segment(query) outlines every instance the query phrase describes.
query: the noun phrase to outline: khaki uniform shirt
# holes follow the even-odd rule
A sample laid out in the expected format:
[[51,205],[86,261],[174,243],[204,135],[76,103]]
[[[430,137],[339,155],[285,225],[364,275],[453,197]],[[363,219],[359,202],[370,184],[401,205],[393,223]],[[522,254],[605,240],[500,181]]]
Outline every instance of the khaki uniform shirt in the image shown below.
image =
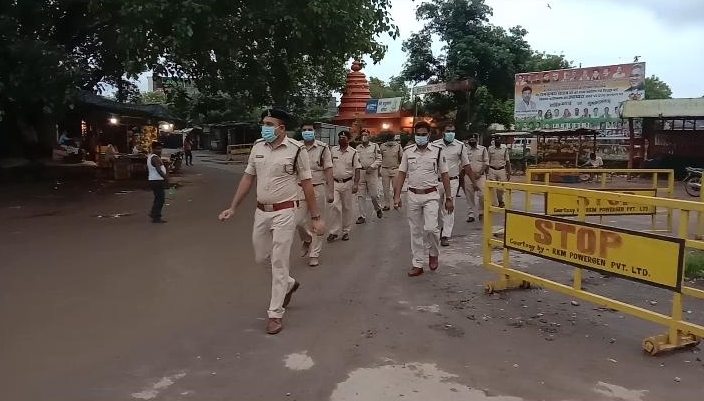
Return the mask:
[[356,169],[361,169],[362,167],[356,150],[349,145],[344,151],[341,150],[339,145],[338,145],[331,148],[333,168],[333,177],[339,180],[353,177]]
[[489,160],[489,166],[499,169],[504,168],[510,161],[510,157],[508,148],[504,147],[498,148],[495,146],[491,146],[488,148]]
[[392,142],[387,142],[381,145],[382,162],[381,167],[386,168],[395,169],[399,167],[402,157],[403,153],[403,149],[400,143],[396,141],[390,141]]
[[461,142],[457,140],[453,140],[448,146],[445,142],[443,138],[432,142],[435,146],[443,149],[443,154],[446,159],[448,167],[448,173],[451,178],[459,176],[460,169],[469,164],[467,152],[467,147]]
[[[425,189],[438,186],[438,176],[443,173],[448,173],[448,168],[447,163],[442,153],[442,149],[431,144],[424,150],[420,150],[416,145],[410,145],[404,149],[403,156],[399,167],[399,171],[406,173],[409,187],[417,189]],[[438,164],[438,153],[440,155]]]
[[308,153],[312,175],[312,185],[325,184],[325,177],[324,170],[333,167],[331,151],[327,144],[316,139],[309,148],[304,142],[304,149],[306,149]]
[[362,144],[358,145],[356,149],[357,151],[362,168],[366,170],[369,169],[373,170],[377,169],[381,166],[382,160],[381,151],[380,153],[379,145],[375,143],[369,142],[367,146]]
[[257,187],[257,202],[264,204],[273,204],[296,200],[299,188],[299,181],[312,178],[308,154],[299,142],[287,137],[275,148],[261,139],[255,142],[251,151],[245,173],[256,177]]
[[477,145],[476,149],[474,149],[470,146],[467,146],[468,157],[470,166],[474,174],[484,174],[489,164],[489,156],[486,148],[481,145]]

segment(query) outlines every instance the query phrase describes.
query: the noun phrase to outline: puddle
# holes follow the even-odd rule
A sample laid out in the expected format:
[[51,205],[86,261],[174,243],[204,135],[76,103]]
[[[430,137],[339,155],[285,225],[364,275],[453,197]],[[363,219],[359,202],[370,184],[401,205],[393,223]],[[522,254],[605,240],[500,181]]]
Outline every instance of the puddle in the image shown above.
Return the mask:
[[91,217],[102,218],[117,218],[126,217],[134,215],[135,214],[130,212],[128,213],[117,213],[113,214],[95,215]]
[[437,303],[432,305],[424,306],[417,306],[416,309],[417,311],[435,313],[435,314],[440,313],[440,307]]
[[285,366],[289,369],[298,371],[303,370],[307,370],[311,368],[315,365],[314,361],[307,355],[307,351],[302,353],[295,353],[287,355],[284,359]]
[[598,382],[593,391],[606,396],[613,400],[628,401],[642,401],[645,396],[648,392],[648,390],[630,390],[626,388],[620,386],[602,382]]
[[352,371],[344,382],[338,383],[330,398],[331,401],[401,400],[410,401],[444,400],[451,401],[522,401],[521,398],[506,396],[489,396],[486,392],[468,387],[450,380],[459,376],[441,370],[434,364],[411,363],[403,365],[389,365],[373,368],[362,368]]
[[157,397],[161,391],[167,388],[172,385],[178,380],[186,376],[186,373],[180,373],[171,376],[167,376],[162,378],[147,388],[140,392],[134,393],[131,394],[132,398],[138,399],[149,400]]

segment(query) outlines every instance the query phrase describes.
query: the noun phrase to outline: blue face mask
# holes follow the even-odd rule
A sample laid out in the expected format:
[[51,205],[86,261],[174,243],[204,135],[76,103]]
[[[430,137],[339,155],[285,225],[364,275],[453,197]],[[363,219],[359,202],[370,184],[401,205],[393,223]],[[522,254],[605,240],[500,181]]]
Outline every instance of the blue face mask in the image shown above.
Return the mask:
[[275,134],[276,127],[263,125],[261,128],[261,137],[268,143],[275,141],[276,137],[276,132]]
[[444,140],[449,143],[454,141],[455,137],[455,132],[445,132],[444,135]]
[[426,146],[428,143],[428,136],[423,136],[415,135],[415,143],[419,146]]
[[315,136],[314,131],[302,131],[302,137],[304,141],[309,142],[313,141],[315,138]]

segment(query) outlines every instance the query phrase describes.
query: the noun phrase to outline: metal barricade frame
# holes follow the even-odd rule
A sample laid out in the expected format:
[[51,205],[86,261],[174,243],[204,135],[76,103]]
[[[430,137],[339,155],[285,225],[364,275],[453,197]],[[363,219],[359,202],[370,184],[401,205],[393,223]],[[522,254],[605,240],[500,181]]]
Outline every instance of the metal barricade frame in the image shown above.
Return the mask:
[[[512,192],[519,191],[526,194],[526,210],[530,211],[530,196],[539,194],[554,193],[578,198],[580,206],[576,220],[570,220],[576,224],[598,226],[606,232],[612,227],[586,223],[586,199],[596,197],[607,200],[667,208],[671,219],[674,210],[679,210],[679,226],[675,237],[682,241],[683,247],[704,250],[704,241],[688,238],[690,213],[704,213],[704,203],[672,199],[576,188],[536,184],[487,181],[485,188],[484,224],[483,251],[484,266],[499,273],[499,279],[486,284],[485,291],[490,292],[516,288],[529,288],[534,285],[539,286],[626,313],[668,327],[667,333],[650,337],[643,340],[643,349],[652,355],[664,351],[696,345],[704,335],[704,326],[683,320],[682,295],[704,299],[704,291],[693,287],[687,286],[683,279],[685,265],[683,256],[676,267],[679,281],[677,288],[666,288],[673,293],[671,315],[665,315],[624,302],[586,291],[582,289],[582,275],[583,267],[574,267],[572,287],[543,277],[512,268],[510,260],[510,250],[506,246],[506,231],[497,239],[492,231],[494,215],[498,213],[506,215],[506,210],[492,205],[493,193],[496,189],[505,191],[504,200],[509,209],[512,204]],[[503,248],[501,263],[493,262],[494,247]],[[654,234],[642,232],[642,236],[657,236]]]

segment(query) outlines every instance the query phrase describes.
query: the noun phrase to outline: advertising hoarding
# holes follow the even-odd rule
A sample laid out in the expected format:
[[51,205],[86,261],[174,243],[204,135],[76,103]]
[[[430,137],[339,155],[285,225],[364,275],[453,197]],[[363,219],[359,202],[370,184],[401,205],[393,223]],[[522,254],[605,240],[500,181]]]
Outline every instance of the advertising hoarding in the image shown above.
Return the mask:
[[624,64],[515,74],[515,106],[514,113],[517,130],[590,128],[601,131],[603,137],[628,137],[627,126],[620,118],[620,103],[626,100],[643,100],[645,95],[645,63]]

